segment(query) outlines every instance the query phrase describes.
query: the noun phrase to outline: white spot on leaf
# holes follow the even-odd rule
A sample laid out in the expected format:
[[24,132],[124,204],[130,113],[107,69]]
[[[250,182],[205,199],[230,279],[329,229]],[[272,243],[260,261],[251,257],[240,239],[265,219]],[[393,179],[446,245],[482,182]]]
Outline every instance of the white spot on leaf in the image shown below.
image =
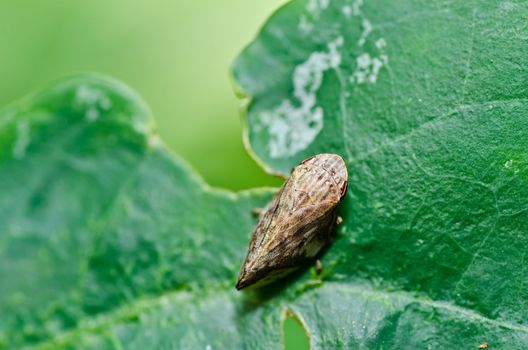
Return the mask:
[[301,16],[298,26],[299,31],[304,34],[306,35],[310,33],[313,29],[314,25],[307,20],[306,16],[302,15],[304,16]]
[[316,16],[319,16],[322,11],[326,9],[329,5],[330,0],[309,0],[308,4],[307,2],[306,10],[312,14]]
[[375,45],[378,49],[379,50],[383,50],[386,46],[386,42],[384,38],[382,38],[378,39],[375,43]]
[[344,5],[342,8],[342,12],[346,17],[350,17],[352,14],[352,7],[349,5]]
[[388,57],[383,54],[378,57],[372,57],[367,53],[365,53],[356,58],[357,67],[351,79],[354,83],[354,81],[360,84],[365,83],[375,83],[377,79],[378,74],[381,68],[388,63]]
[[88,121],[94,121],[98,118],[99,114],[99,113],[96,108],[89,108],[86,112],[85,116]]
[[21,159],[25,157],[27,149],[30,143],[30,133],[29,124],[26,120],[18,122],[17,127],[17,134],[15,142],[13,148],[12,153],[14,158]]
[[101,111],[105,111],[111,108],[112,104],[111,101],[104,93],[97,89],[86,85],[82,85],[77,89],[74,103],[76,107],[80,109],[85,111],[85,116],[86,120],[92,122],[98,119]]
[[266,128],[269,134],[269,150],[271,158],[281,158],[291,156],[304,149],[312,142],[323,127],[324,110],[317,104],[317,98],[316,94],[322,83],[324,72],[330,69],[335,68],[341,63],[341,55],[338,50],[343,44],[343,38],[339,37],[327,45],[328,52],[313,52],[305,62],[296,67],[293,76],[294,100],[286,99],[275,109],[262,112],[255,128],[256,132]]
[[[376,55],[369,52],[362,52],[356,59],[356,67],[354,73],[349,78],[350,82],[359,84],[368,83],[374,83],[377,81],[378,73],[382,67],[388,64],[388,56],[385,52],[385,47],[388,45],[384,38],[379,38],[373,43],[379,53]],[[364,0],[355,0],[351,5],[350,9],[343,7],[343,12],[348,18],[352,14],[361,20],[362,31],[357,43],[359,47],[364,47],[374,28],[372,24],[362,11]]]
[[359,16],[361,13],[361,7],[363,4],[363,0],[356,0],[352,5],[353,14],[356,16]]
[[367,37],[370,33],[372,30],[372,26],[369,20],[365,18],[362,19],[362,24],[363,30],[361,34],[359,41],[358,39],[358,44],[359,46],[363,46],[365,43]]
[[309,0],[306,6],[306,10],[309,14],[308,16],[302,15],[299,20],[298,27],[299,31],[305,35],[307,35],[311,33],[314,27],[314,23],[309,20],[308,17],[318,20],[321,15],[323,11],[327,9],[330,3],[330,0]]

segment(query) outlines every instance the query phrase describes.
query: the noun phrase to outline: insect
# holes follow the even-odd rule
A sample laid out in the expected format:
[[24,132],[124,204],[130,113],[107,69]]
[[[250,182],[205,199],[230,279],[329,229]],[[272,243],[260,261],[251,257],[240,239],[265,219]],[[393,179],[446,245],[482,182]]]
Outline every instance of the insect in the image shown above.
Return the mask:
[[488,342],[483,342],[485,343],[480,344],[478,348],[481,349],[487,349],[489,346]]
[[286,275],[295,270],[306,261],[315,257],[330,240],[333,228],[338,220],[336,207],[347,190],[348,174],[344,160],[336,154],[318,154],[305,160],[299,165],[293,169],[290,176],[261,215],[253,232],[246,257],[239,274],[236,286],[238,290],[248,287],[258,287],[272,282]]

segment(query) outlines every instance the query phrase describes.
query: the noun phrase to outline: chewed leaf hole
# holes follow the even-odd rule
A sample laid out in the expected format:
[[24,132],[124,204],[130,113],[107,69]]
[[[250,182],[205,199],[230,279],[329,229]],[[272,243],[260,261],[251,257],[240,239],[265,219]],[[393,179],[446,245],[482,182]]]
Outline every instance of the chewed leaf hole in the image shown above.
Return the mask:
[[283,339],[284,350],[306,350],[310,349],[309,338],[307,331],[302,324],[295,314],[294,314],[289,310],[285,310],[283,319],[282,323]]

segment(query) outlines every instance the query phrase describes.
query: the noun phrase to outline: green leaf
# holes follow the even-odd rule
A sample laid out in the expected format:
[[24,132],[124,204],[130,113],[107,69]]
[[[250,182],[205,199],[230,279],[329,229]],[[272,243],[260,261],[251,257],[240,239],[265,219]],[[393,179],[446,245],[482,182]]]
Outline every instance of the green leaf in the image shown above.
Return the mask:
[[321,276],[310,268],[259,292],[236,293],[233,286],[254,224],[251,209],[265,205],[274,191],[258,190],[236,193],[211,189],[160,144],[143,102],[122,85],[101,78],[86,76],[65,80],[0,112],[0,344],[0,348],[87,349],[179,349],[278,349],[282,344],[281,323],[292,314],[308,332],[312,349],[471,349],[486,341],[492,349],[525,349],[528,345],[528,334],[524,259],[527,243],[527,154],[524,140],[528,127],[521,119],[527,115],[526,65],[527,11],[525,3],[465,2],[346,2],[315,0],[292,2],[271,18],[255,42],[244,52],[235,65],[235,77],[252,100],[248,112],[249,139],[256,155],[272,170],[285,173],[304,156],[328,150],[345,156],[350,170],[349,192],[341,209],[345,220],[333,245],[325,253]]
[[94,76],[83,76],[61,82],[0,112],[0,281],[0,348],[19,348],[36,344],[46,348],[101,348],[112,347],[152,349],[167,346],[175,348],[229,348],[234,344],[242,344],[237,328],[237,304],[243,295],[234,291],[234,284],[254,222],[250,209],[264,206],[272,194],[271,190],[234,193],[209,188],[185,165],[166,150],[157,137],[148,112],[139,98],[118,83]]
[[259,161],[273,172],[285,174],[301,160],[316,153],[331,152],[340,154],[346,159],[351,180],[342,210],[345,220],[338,239],[324,256],[323,265],[330,271],[321,287],[302,293],[291,309],[304,322],[315,348],[423,349],[474,348],[487,341],[493,349],[528,349],[528,295],[525,259],[528,243],[528,142],[528,83],[528,3],[519,1],[376,1],[312,0],[291,2],[272,17],[255,40],[236,61],[233,71],[242,91],[248,96],[247,129],[249,144]]

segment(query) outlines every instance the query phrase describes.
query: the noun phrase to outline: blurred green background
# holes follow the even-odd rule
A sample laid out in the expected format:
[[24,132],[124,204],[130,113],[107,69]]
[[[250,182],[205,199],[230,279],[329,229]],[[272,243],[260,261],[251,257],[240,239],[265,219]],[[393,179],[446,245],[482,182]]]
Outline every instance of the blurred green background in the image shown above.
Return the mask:
[[251,40],[269,15],[287,1],[283,0],[153,0],[147,1],[113,0],[74,1],[70,0],[0,0],[0,107],[13,101],[58,78],[79,72],[99,72],[118,78],[140,93],[150,107],[156,120],[161,137],[169,147],[186,160],[213,186],[238,189],[267,185],[278,186],[282,182],[263,172],[243,147],[241,120],[239,110],[240,102],[235,96],[229,74],[230,65],[236,56]]

